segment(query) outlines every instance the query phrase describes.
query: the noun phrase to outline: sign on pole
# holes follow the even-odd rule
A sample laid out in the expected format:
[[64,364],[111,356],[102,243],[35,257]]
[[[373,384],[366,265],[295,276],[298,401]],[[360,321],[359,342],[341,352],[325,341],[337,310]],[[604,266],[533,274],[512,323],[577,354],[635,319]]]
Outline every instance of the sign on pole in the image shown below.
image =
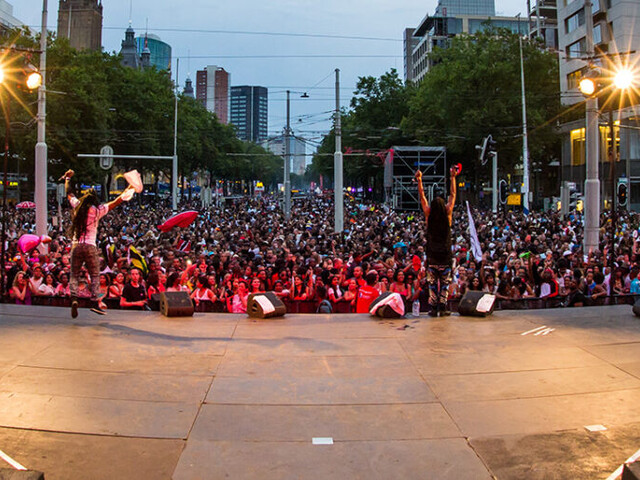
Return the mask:
[[106,145],[101,148],[100,153],[101,157],[100,158],[100,167],[105,170],[111,169],[113,165],[113,159],[112,155],[114,154],[113,147]]

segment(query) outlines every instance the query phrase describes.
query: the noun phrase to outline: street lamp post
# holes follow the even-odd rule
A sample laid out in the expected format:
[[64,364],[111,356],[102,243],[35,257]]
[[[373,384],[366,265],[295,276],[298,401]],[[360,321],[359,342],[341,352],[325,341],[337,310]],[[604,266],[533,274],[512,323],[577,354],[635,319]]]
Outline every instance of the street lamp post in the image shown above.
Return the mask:
[[[48,213],[47,196],[47,157],[48,155],[45,137],[46,129],[46,90],[45,86],[46,76],[47,19],[47,0],[43,0],[42,20],[40,44],[40,67],[41,83],[38,89],[37,135],[37,142],[35,148],[35,186],[34,201],[36,205],[36,234],[40,236],[47,234]],[[41,249],[48,249],[46,244],[41,244]]]
[[[6,292],[5,278],[6,274],[5,264],[6,246],[7,200],[9,147],[11,138],[10,115],[10,108],[11,96],[15,94],[11,92],[6,97],[6,101],[2,102],[5,124],[5,134],[4,159],[2,185],[3,189],[2,202],[2,216],[0,256],[0,300],[3,300]],[[36,89],[41,85],[42,77],[40,73],[32,65],[28,64],[20,65],[23,60],[19,55],[14,55],[9,57],[5,57],[3,65],[0,65],[0,81],[3,85],[5,90],[8,90],[7,84],[20,85],[30,90]],[[20,49],[11,48],[7,49],[12,52],[21,51]]]
[[335,207],[334,224],[334,233],[341,233],[344,228],[344,204],[343,181],[343,159],[341,137],[341,126],[340,101],[339,97],[340,93],[339,69],[335,69],[336,79],[335,92],[336,99],[335,122],[335,142],[334,165],[334,199]]
[[290,178],[291,168],[290,137],[290,91],[286,90],[286,125],[284,134],[285,144],[285,153],[284,176],[284,209],[285,219],[289,222],[291,214],[291,182]]
[[1,248],[0,279],[0,299],[4,299],[5,291],[5,286],[6,270],[5,266],[6,246],[6,234],[7,212],[6,208],[7,198],[7,185],[8,187],[7,177],[10,135],[10,99],[8,98],[4,105],[5,126],[6,124],[5,134],[4,158],[2,187],[3,185],[2,208],[2,231],[1,238],[2,244]]

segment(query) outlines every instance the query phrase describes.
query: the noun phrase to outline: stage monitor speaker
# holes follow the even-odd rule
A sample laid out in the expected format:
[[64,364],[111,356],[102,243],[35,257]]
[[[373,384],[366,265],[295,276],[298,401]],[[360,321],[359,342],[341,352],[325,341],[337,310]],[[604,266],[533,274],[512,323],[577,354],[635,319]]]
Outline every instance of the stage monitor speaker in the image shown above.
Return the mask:
[[621,480],[640,480],[640,461],[635,461],[637,462],[629,463],[625,464],[623,468]]
[[632,308],[633,313],[637,316],[640,317],[640,299],[639,299],[637,300],[636,300]]
[[404,300],[400,294],[395,292],[384,292],[372,302],[369,307],[369,314],[382,318],[399,318],[403,316],[405,312]]
[[27,470],[18,470],[11,468],[0,468],[0,480],[46,480],[43,472]]
[[462,298],[458,306],[458,313],[462,316],[470,316],[485,317],[492,314],[495,306],[495,295],[480,291],[468,290]]
[[163,315],[169,317],[180,317],[193,316],[194,310],[194,306],[192,300],[187,292],[182,291],[178,292],[162,292],[160,298],[160,310]]
[[279,298],[272,292],[265,292],[263,293],[250,294],[247,301],[247,313],[250,317],[257,318],[270,318],[284,316],[286,313],[286,307],[280,298]]

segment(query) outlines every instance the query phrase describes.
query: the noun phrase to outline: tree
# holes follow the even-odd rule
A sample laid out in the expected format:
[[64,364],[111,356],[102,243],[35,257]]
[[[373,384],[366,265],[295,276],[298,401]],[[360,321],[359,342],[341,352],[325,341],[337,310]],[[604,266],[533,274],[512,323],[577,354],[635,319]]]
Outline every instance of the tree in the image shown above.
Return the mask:
[[[350,104],[350,110],[341,116],[344,149],[347,153],[344,162],[345,185],[377,187],[380,192],[383,170],[383,161],[385,153],[391,146],[411,141],[404,135],[399,127],[403,119],[409,113],[409,102],[414,90],[412,86],[405,86],[400,79],[395,68],[379,77],[360,77]],[[333,177],[333,156],[336,132],[332,131],[324,138],[310,169],[313,174]]]
[[[424,78],[410,102],[410,110],[402,126],[427,145],[446,145],[450,162],[462,162],[466,172],[473,173],[478,166],[476,147],[486,135],[491,134],[497,143],[500,154],[500,167],[511,173],[520,160],[522,148],[522,114],[519,36],[505,29],[488,28],[474,35],[461,35],[452,39],[449,48],[435,50],[430,59],[435,64]],[[524,63],[530,156],[547,163],[553,158],[559,158],[559,141],[553,129],[560,110],[559,81],[556,55],[542,48],[537,39],[523,40]]]

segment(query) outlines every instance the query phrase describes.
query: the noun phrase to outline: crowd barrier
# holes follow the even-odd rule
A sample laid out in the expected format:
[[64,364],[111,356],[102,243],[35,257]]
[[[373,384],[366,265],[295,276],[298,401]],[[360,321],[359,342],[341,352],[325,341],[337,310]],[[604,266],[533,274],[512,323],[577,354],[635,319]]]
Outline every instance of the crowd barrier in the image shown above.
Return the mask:
[[[528,310],[567,307],[567,297],[544,298],[528,297],[529,298],[502,300],[496,299],[495,310]],[[585,299],[584,306],[600,306],[625,304],[633,305],[640,296],[627,294],[601,297],[594,299],[589,297]],[[315,313],[319,302],[311,300],[305,301],[293,301],[286,299],[284,302],[288,313],[300,313],[304,314]],[[32,305],[63,307],[70,308],[70,297],[45,296],[31,296]],[[201,301],[195,307],[195,312],[226,313],[226,305],[222,302]],[[339,302],[334,305],[333,313],[354,313],[348,302]],[[108,309],[120,309],[119,299],[104,299]],[[449,299],[448,306],[451,311],[457,312],[460,298]],[[79,298],[80,308],[87,308],[93,306],[89,299]],[[426,299],[422,298],[420,312],[428,312]],[[151,301],[149,307],[153,310],[159,310],[158,302]],[[2,303],[15,303],[10,299],[5,297]],[[409,304],[406,310],[410,314],[411,309]]]

